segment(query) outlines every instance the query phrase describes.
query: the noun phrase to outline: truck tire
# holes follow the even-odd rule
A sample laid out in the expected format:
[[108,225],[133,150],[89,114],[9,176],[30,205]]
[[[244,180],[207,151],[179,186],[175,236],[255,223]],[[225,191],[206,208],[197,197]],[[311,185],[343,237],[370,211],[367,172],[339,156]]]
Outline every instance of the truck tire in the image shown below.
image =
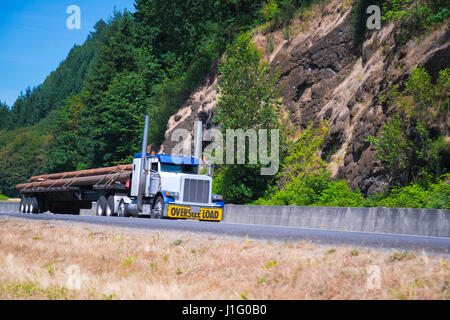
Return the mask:
[[39,206],[38,199],[35,197],[31,197],[30,200],[30,206],[29,213],[32,214],[37,214],[39,211]]
[[31,213],[30,212],[30,209],[31,199],[27,197],[26,199],[25,197],[25,206],[24,210],[25,209],[24,213],[27,214]]
[[151,212],[151,217],[157,219],[161,219],[163,216],[164,205],[164,201],[162,197],[160,196],[158,196],[155,201]]
[[106,216],[114,216],[117,214],[114,211],[114,196],[110,196],[107,198],[106,207]]
[[127,205],[124,201],[123,199],[119,202],[118,211],[117,215],[120,217],[127,217],[129,216],[127,210],[128,210]]
[[96,213],[97,216],[105,216],[106,210],[107,201],[105,197],[101,195],[97,202],[97,206]]
[[22,197],[20,203],[19,207],[19,211],[20,213],[24,213],[25,211],[25,198]]

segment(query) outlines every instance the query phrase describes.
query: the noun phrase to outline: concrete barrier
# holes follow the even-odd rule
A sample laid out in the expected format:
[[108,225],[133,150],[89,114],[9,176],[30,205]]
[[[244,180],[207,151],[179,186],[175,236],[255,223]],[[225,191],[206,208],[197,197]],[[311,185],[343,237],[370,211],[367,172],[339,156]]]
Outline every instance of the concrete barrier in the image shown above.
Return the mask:
[[96,214],[97,207],[97,203],[96,202],[92,202],[92,204],[91,209],[81,209],[80,211],[80,215],[89,216],[95,216]]
[[[334,230],[402,234],[443,237],[450,237],[450,210],[440,210],[397,208],[360,208],[338,207],[310,207],[288,206],[260,206],[238,205],[226,205],[225,207],[222,221],[231,223],[254,224],[310,228]],[[0,212],[19,212],[19,202],[6,202],[0,201]],[[95,215],[96,203],[93,203],[92,209],[81,209],[81,215]]]
[[383,208],[379,207],[373,208],[327,207],[275,206],[225,205],[223,221],[231,223],[254,224],[311,228],[334,230],[402,234],[443,237],[450,237],[450,210],[439,210],[400,208]]
[[[0,201],[0,213],[18,213],[19,211],[19,202],[12,202]],[[96,202],[91,203],[93,204],[91,209],[81,209],[80,212],[81,215],[88,215],[92,216],[96,215]]]
[[18,202],[12,202],[4,201],[0,201],[0,213],[18,213],[19,211],[19,207],[20,203]]

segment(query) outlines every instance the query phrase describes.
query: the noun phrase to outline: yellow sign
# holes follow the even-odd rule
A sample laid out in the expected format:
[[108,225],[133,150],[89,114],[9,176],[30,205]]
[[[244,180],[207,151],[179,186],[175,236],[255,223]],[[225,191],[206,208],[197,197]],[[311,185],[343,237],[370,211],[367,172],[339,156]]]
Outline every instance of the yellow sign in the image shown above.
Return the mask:
[[169,205],[168,208],[168,217],[182,219],[197,219],[201,220],[220,221],[222,218],[222,208],[200,208],[199,213],[191,212],[191,208],[189,207]]

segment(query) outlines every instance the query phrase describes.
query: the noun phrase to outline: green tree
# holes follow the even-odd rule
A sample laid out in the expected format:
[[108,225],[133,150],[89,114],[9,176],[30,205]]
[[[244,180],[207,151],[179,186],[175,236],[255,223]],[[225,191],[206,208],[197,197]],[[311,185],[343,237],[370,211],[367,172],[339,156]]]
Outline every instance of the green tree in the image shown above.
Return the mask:
[[[98,43],[98,48],[95,53],[93,60],[89,68],[86,80],[83,89],[90,92],[88,104],[94,108],[99,105],[103,97],[104,92],[108,90],[109,85],[117,73],[136,71],[135,49],[134,22],[132,15],[126,11],[123,13],[115,11],[104,28]],[[94,110],[94,114],[99,113],[103,110]]]
[[277,85],[279,74],[276,70],[271,70],[266,62],[260,62],[261,55],[253,43],[249,34],[242,34],[237,37],[234,43],[227,48],[226,56],[223,62],[219,67],[218,91],[219,97],[217,104],[217,113],[214,120],[224,129],[240,129],[257,128],[274,129],[279,127],[278,117],[279,119],[278,109],[280,105],[280,90]]
[[116,163],[128,163],[132,162],[133,154],[140,150],[140,142],[144,116],[148,103],[148,99],[146,93],[146,85],[143,77],[136,73],[132,72],[127,74],[120,74],[114,78],[101,104],[103,110],[100,121],[96,123],[102,130],[96,133],[95,140],[102,141],[104,147],[101,151],[103,154],[100,161],[105,165],[112,165]]
[[444,69],[439,72],[439,76],[435,84],[432,83],[432,79],[423,66],[420,66],[412,71],[405,85],[407,94],[413,98],[413,102],[410,102],[404,99],[399,101],[400,107],[401,105],[408,115],[428,124],[433,120],[440,118],[444,119],[447,118],[450,108],[450,68]]
[[0,130],[7,128],[9,125],[9,121],[10,114],[9,107],[4,103],[0,102]]
[[326,136],[329,130],[326,122],[322,124],[318,127],[314,128],[311,122],[307,128],[302,131],[295,142],[290,143],[287,156],[285,157],[280,171],[277,176],[278,186],[270,189],[266,192],[265,199],[271,204],[285,205],[290,204],[294,204],[309,205],[318,201],[321,192],[326,186],[326,184],[329,179],[329,174],[326,169],[326,163],[321,159],[320,150],[323,145]]
[[[279,89],[276,85],[278,78],[278,73],[268,67],[267,63],[261,61],[261,55],[253,44],[248,34],[241,34],[236,39],[233,44],[228,46],[225,59],[219,67],[219,98],[217,104],[217,112],[214,119],[220,127],[225,138],[227,129],[240,129],[244,130],[251,129],[279,129],[279,107],[281,102],[279,96]],[[249,164],[249,146],[247,141],[245,161],[246,165],[230,164],[219,167],[217,176],[216,191],[222,193],[227,202],[238,203],[245,203],[261,197],[274,177],[260,174],[261,163]],[[237,163],[236,154],[234,163]],[[225,154],[230,150],[225,149]]]
[[387,170],[392,182],[396,182],[402,184],[409,180],[411,173],[409,171],[411,163],[411,156],[414,150],[414,147],[412,143],[405,134],[406,126],[404,122],[397,116],[393,116],[391,123],[386,125],[383,130],[380,138],[370,137],[366,140],[374,145],[375,149],[379,151],[376,157],[382,161]]
[[87,169],[91,167],[95,157],[99,151],[100,141],[95,141],[91,132],[92,124],[85,121],[89,121],[90,110],[85,104],[81,95],[75,95],[66,99],[66,104],[58,113],[54,123],[49,129],[51,136],[48,149],[46,154],[48,170],[50,172],[58,172]]
[[45,149],[48,140],[48,136],[40,135],[35,128],[30,127],[25,129],[17,129],[13,131],[12,140],[0,148],[0,184],[2,191],[6,196],[13,197],[18,197],[15,188],[16,184],[22,183],[28,180],[29,177],[36,174],[41,174],[45,169],[45,157],[41,151]]

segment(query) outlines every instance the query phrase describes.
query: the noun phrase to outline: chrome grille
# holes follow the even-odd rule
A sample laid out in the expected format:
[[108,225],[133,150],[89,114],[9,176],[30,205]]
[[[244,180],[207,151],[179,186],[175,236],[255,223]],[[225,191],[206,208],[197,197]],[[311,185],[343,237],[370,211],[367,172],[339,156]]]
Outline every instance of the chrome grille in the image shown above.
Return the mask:
[[186,179],[185,178],[184,183],[183,201],[188,202],[205,203],[209,203],[209,197],[210,181],[206,180]]

